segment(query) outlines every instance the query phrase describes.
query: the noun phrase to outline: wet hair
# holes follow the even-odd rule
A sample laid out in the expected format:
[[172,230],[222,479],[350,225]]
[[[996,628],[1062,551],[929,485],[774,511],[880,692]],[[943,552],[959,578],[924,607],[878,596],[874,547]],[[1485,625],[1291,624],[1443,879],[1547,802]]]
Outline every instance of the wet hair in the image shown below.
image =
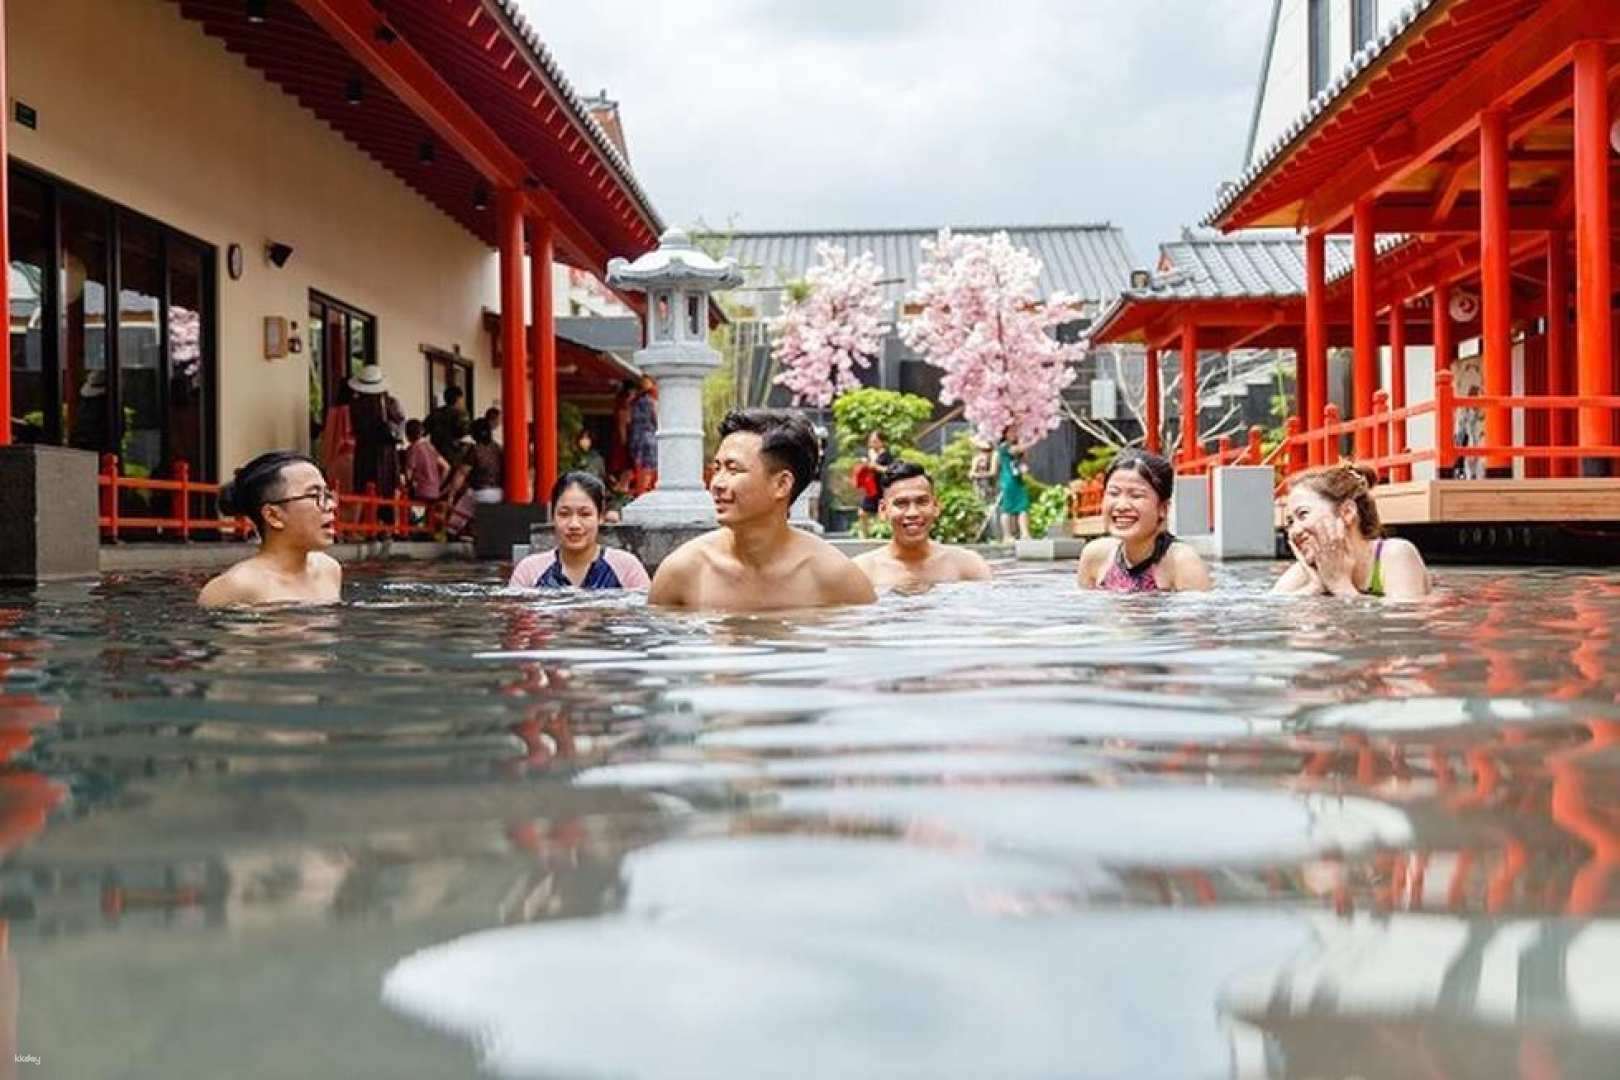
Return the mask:
[[1146,481],[1162,502],[1170,502],[1174,491],[1174,468],[1167,459],[1149,451],[1133,448],[1119,452],[1105,471],[1103,479],[1105,485],[1116,472],[1125,471],[1134,473]]
[[813,428],[807,419],[797,412],[783,409],[752,408],[730,411],[722,421],[719,428],[720,439],[739,432],[756,434],[761,437],[761,451],[774,469],[791,471],[794,480],[789,501],[799,498],[820,470],[820,448]]
[[549,505],[554,517],[556,508],[561,498],[570,487],[577,487],[587,495],[595,506],[599,515],[606,513],[607,493],[604,483],[595,475],[584,471],[572,471],[563,474],[555,481],[550,492]]
[[881,471],[878,478],[880,496],[885,494],[890,486],[903,481],[919,477],[927,480],[931,490],[934,482],[924,467],[914,462],[901,460]]
[[463,396],[463,392],[461,388],[457,386],[449,386],[444,389],[442,396],[443,401],[446,406],[452,406],[459,402]]
[[471,421],[470,432],[475,442],[479,444],[490,444],[493,440],[493,427],[490,421],[484,416]]
[[1376,504],[1370,492],[1377,481],[1376,474],[1370,469],[1347,461],[1338,464],[1313,468],[1291,479],[1291,486],[1302,486],[1328,501],[1336,508],[1347,501],[1353,501],[1358,519],[1359,531],[1364,538],[1373,539],[1381,535],[1383,530]]
[[405,431],[407,439],[414,442],[422,436],[423,432],[423,424],[421,420],[417,419],[411,419],[406,422]]
[[262,507],[268,502],[282,497],[285,490],[282,473],[285,467],[299,463],[316,464],[308,455],[289,450],[278,450],[261,454],[235,470],[232,480],[222,485],[219,494],[219,507],[223,515],[247,517],[261,537],[266,533]]

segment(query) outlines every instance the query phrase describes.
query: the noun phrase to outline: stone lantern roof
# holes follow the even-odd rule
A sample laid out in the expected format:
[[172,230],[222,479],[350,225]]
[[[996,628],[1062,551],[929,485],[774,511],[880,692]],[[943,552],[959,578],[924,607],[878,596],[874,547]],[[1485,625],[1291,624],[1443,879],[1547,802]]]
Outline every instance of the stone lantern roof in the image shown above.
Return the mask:
[[609,262],[607,282],[610,286],[638,291],[649,291],[659,288],[717,290],[735,288],[743,282],[743,275],[734,263],[717,261],[693,245],[687,231],[670,227],[662,234],[658,247],[645,253],[632,262],[617,257]]

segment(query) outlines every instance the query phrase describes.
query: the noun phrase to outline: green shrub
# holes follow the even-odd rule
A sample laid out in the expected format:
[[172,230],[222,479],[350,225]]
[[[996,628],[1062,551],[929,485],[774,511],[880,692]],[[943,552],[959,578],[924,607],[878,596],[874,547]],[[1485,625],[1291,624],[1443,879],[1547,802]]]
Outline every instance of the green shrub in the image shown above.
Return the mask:
[[1038,495],[1033,494],[1030,512],[1030,527],[1032,537],[1044,538],[1051,526],[1065,520],[1068,512],[1066,489],[1060,485],[1052,485],[1041,490]]
[[864,388],[844,393],[833,402],[834,421],[837,426],[840,445],[857,456],[864,451],[864,442],[873,431],[880,432],[891,447],[902,447],[909,443],[917,427],[932,417],[933,404],[919,396],[872,388]]
[[1077,476],[1083,480],[1089,480],[1102,476],[1120,452],[1121,447],[1110,445],[1100,445],[1089,448],[1085,458],[1077,467]]

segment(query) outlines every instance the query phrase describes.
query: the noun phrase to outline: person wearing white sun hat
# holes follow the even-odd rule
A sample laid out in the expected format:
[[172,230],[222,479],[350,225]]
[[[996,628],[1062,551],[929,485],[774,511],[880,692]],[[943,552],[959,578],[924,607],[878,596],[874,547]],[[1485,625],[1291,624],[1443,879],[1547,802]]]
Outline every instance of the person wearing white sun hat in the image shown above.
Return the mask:
[[[354,485],[357,493],[365,493],[369,484],[375,484],[376,494],[390,499],[398,489],[400,478],[398,434],[405,420],[403,409],[390,393],[388,379],[378,364],[365,364],[346,381],[355,396],[350,408],[355,438]],[[386,521],[391,512],[384,507],[379,516]]]

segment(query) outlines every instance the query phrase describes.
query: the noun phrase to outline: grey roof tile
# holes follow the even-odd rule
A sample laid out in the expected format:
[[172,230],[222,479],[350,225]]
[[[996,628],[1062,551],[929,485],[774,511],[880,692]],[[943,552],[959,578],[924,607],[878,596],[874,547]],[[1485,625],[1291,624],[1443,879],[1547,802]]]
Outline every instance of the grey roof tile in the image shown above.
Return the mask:
[[[736,261],[747,279],[742,288],[777,286],[802,277],[814,262],[817,243],[829,242],[856,256],[869,250],[882,268],[884,279],[898,279],[884,286],[886,301],[899,302],[916,286],[922,242],[936,237],[938,228],[738,232],[730,234],[726,256]],[[951,227],[955,233],[986,234],[1005,230],[1013,243],[1031,249],[1043,262],[1040,286],[1043,296],[1062,290],[1098,304],[1110,302],[1128,285],[1134,261],[1122,230],[1109,224],[1081,224],[1077,225]]]

